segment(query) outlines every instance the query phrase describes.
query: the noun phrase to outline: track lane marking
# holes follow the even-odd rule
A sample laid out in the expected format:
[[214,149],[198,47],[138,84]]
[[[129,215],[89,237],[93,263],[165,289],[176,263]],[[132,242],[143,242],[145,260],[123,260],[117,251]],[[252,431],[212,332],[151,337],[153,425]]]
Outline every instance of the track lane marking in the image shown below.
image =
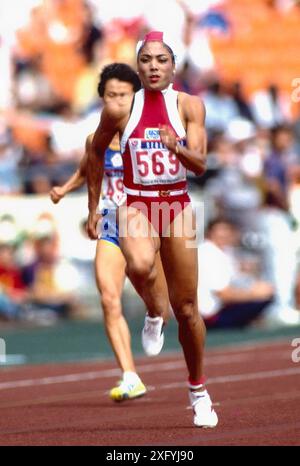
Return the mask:
[[[300,367],[298,368],[279,369],[277,370],[256,372],[250,373],[226,375],[228,376],[211,377],[207,381],[207,385],[210,385],[228,383],[243,382],[249,380],[265,379],[300,374]],[[23,406],[50,403],[52,401],[56,401],[76,398],[77,396],[82,397],[82,392],[72,394],[51,397],[47,397],[37,400],[23,400],[19,402],[5,403],[0,404],[0,408],[6,408],[16,406]],[[148,391],[159,390],[166,390],[186,387],[186,382],[175,382],[168,384],[161,384],[156,387],[148,386]],[[108,392],[99,391],[85,392],[84,396],[93,396],[97,393],[99,397],[106,396]],[[91,395],[87,394],[91,393]]]
[[[105,378],[120,377],[120,371],[117,367],[113,369],[109,369],[94,371],[90,371],[74,373],[69,374],[27,379],[22,379],[0,382],[0,390],[4,390],[54,384],[73,383],[88,380],[94,380],[100,378]],[[237,354],[228,356],[226,355],[205,357],[204,360],[205,365],[231,364],[256,359],[256,354]],[[158,362],[151,364],[138,365],[136,370],[140,373],[145,373],[161,371],[165,371],[179,369],[186,367],[184,360],[165,362]],[[276,353],[272,352],[272,359],[286,359],[287,354],[279,350]],[[269,358],[269,355],[263,355]]]
[[[87,380],[94,380],[100,378],[120,377],[120,371],[117,367],[113,369],[109,369],[96,371],[89,371],[63,375],[43,377],[2,382],[0,384],[0,390],[5,390],[13,388],[20,388],[43,385],[47,385],[61,383],[72,383]],[[165,371],[179,369],[186,367],[184,360],[165,362],[157,362],[153,364],[138,365],[137,369],[139,373],[155,372],[160,371]],[[245,355],[236,355],[228,357],[222,356],[216,356],[208,361],[205,359],[210,365],[215,364],[231,364],[234,362],[241,362],[250,359]]]

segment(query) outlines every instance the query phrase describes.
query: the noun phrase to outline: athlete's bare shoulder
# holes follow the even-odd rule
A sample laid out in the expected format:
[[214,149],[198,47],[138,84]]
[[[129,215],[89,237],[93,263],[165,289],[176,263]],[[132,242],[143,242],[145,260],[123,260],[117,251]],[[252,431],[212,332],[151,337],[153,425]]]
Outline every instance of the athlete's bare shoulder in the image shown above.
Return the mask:
[[202,100],[199,96],[195,95],[188,94],[185,92],[178,92],[178,103],[185,111],[194,110],[202,112],[205,112],[205,108],[204,104]]
[[189,121],[198,120],[205,121],[205,108],[204,104],[202,100],[199,96],[193,95],[183,92],[178,92],[178,102],[179,108],[181,112],[185,119]]

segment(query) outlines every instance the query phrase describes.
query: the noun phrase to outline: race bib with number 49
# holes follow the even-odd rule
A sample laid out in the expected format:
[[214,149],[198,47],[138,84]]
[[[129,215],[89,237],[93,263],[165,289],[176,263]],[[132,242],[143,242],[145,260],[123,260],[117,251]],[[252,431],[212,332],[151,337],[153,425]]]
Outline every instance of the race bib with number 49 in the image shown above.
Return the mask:
[[103,187],[102,196],[104,200],[110,200],[114,202],[114,204],[118,205],[123,195],[123,177],[118,175],[113,175],[115,176],[105,176],[103,180]]
[[128,140],[130,150],[133,172],[133,179],[134,183],[141,184],[147,186],[159,184],[170,184],[185,181],[186,177],[186,169],[175,155],[166,148],[162,142],[158,141],[152,141],[132,138]]

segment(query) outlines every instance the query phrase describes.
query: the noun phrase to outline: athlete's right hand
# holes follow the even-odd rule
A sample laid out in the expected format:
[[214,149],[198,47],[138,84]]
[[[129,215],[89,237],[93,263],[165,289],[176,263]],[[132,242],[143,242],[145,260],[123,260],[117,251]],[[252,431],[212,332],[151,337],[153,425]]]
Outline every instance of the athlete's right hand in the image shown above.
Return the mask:
[[62,187],[56,186],[54,186],[51,190],[49,194],[51,199],[54,204],[56,204],[64,197],[65,193]]
[[101,217],[101,216],[99,213],[95,212],[89,212],[86,229],[89,238],[93,240],[98,239],[98,223]]

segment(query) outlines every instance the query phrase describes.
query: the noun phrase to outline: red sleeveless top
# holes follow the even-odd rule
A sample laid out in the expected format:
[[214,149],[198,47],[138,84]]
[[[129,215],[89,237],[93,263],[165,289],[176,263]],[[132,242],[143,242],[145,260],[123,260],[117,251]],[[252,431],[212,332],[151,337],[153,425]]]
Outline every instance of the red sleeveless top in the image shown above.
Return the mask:
[[153,91],[142,89],[136,93],[132,111],[121,141],[121,147],[124,171],[124,187],[126,193],[126,188],[142,191],[176,191],[181,190],[186,192],[186,170],[174,153],[170,152],[161,141],[159,131],[159,125],[168,125],[173,129],[180,144],[186,145],[186,133],[179,116],[177,105],[178,92],[173,90],[171,85],[165,91]]

